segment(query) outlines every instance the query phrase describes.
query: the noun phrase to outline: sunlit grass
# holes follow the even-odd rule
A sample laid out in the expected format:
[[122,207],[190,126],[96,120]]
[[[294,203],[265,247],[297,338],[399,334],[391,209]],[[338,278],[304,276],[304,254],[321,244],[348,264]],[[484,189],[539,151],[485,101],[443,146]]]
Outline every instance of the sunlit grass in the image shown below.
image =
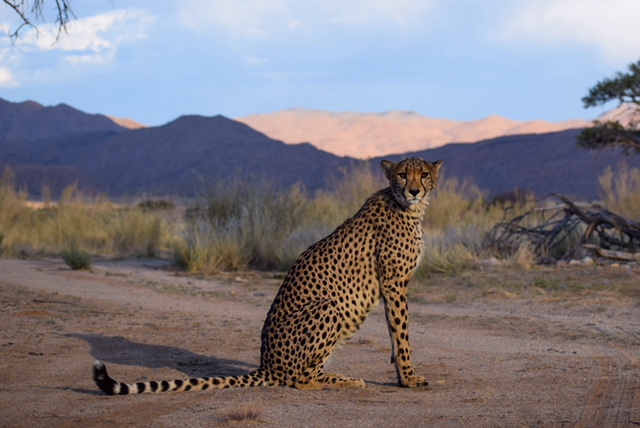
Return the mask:
[[[174,204],[163,201],[147,201],[140,204],[116,204],[105,198],[88,198],[78,193],[75,187],[68,187],[59,201],[46,201],[38,209],[29,205],[28,195],[15,189],[10,171],[0,178],[0,254],[7,257],[59,255],[71,248],[89,255],[115,258],[173,254],[176,263],[191,272],[211,273],[220,271],[254,269],[283,271],[287,269],[307,247],[327,235],[359,209],[367,197],[386,185],[382,175],[364,166],[356,166],[337,175],[330,189],[312,194],[301,187],[282,190],[264,180],[222,182],[206,190],[200,199],[187,205],[185,215],[178,215]],[[505,204],[488,202],[485,192],[469,181],[448,180],[445,175],[432,197],[423,222],[426,248],[417,271],[418,278],[435,273],[457,274],[482,267],[483,260],[496,256],[483,249],[483,240],[496,223],[507,220],[532,208],[532,203],[525,201],[505,209]],[[615,173],[608,171],[600,178],[603,199],[610,210],[633,218],[640,210],[640,171],[623,169]],[[537,262],[533,250],[524,241],[503,257],[502,265],[528,270]],[[579,240],[579,232],[553,249],[553,257],[562,257],[569,253]],[[544,221],[543,217],[533,215],[529,222]]]
[[109,257],[154,256],[169,250],[174,231],[167,211],[159,210],[154,211],[134,206],[119,206],[105,199],[89,201],[77,192],[73,186],[66,189],[63,196],[59,201],[36,208],[29,206],[26,194],[16,191],[11,180],[10,174],[5,174],[0,182],[0,253],[5,256],[59,255],[70,248],[86,253]]
[[640,221],[640,169],[636,168],[630,168],[625,163],[614,172],[609,166],[602,175],[599,179],[600,189],[599,195],[607,209],[630,220]]
[[[366,167],[355,167],[336,180],[332,189],[311,195],[299,186],[285,192],[276,191],[267,181],[224,183],[211,190],[198,205],[192,208],[182,236],[175,248],[177,262],[191,271],[211,272],[246,268],[286,270],[307,247],[328,234],[349,217],[355,214],[369,196],[386,185],[381,174],[377,174]],[[504,216],[504,210],[498,205],[487,205],[484,193],[470,182],[459,183],[456,179],[445,182],[434,194],[424,220],[426,249],[418,274],[433,272],[455,272],[475,267],[484,236],[494,223]]]

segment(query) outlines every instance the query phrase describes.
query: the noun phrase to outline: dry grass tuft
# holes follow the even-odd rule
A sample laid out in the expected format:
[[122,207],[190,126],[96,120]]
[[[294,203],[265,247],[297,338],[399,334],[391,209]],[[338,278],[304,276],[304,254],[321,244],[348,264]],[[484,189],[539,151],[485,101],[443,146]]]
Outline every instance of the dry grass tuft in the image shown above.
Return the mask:
[[248,421],[251,422],[255,421],[259,421],[262,412],[258,409],[238,409],[240,410],[235,410],[227,414],[226,417],[227,421],[234,422]]
[[640,221],[640,169],[636,168],[630,169],[625,163],[614,172],[609,166],[598,180],[601,188],[599,194],[607,209],[630,220]]
[[512,267],[517,269],[528,270],[532,269],[536,263],[537,259],[535,252],[531,247],[531,246],[525,243],[516,249],[516,250],[511,256],[508,261],[508,264]]

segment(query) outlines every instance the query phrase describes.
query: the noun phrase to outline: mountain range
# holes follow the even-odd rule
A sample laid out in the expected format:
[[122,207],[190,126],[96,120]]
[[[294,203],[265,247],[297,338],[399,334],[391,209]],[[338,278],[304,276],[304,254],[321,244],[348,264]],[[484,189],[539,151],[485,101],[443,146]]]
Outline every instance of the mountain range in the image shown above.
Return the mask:
[[[0,100],[0,113],[11,109],[12,113],[0,116],[0,168],[9,167],[14,171],[18,185],[26,189],[31,196],[39,197],[46,184],[56,196],[68,185],[78,182],[79,189],[92,193],[104,193],[115,197],[140,194],[194,196],[213,180],[232,180],[252,177],[269,180],[276,186],[285,187],[301,182],[311,190],[327,186],[328,171],[346,167],[351,161],[319,150],[309,144],[288,145],[271,139],[243,124],[224,117],[183,116],[165,125],[131,130],[120,126],[104,116],[89,115],[65,105],[45,107],[30,101],[23,103],[10,103]],[[24,131],[35,126],[42,127],[36,133]]]
[[[277,187],[288,187],[299,182],[312,191],[325,188],[349,166],[362,163],[379,163],[380,157],[367,160],[333,154],[315,147],[315,143],[286,144],[262,133],[243,123],[224,117],[183,116],[162,126],[130,128],[119,125],[106,116],[88,114],[63,104],[47,107],[32,101],[13,103],[0,99],[0,170],[9,167],[14,171],[16,184],[27,191],[32,198],[40,198],[46,185],[55,198],[67,186],[76,182],[80,190],[93,194],[105,194],[116,198],[142,194],[163,196],[168,195],[191,197],[203,192],[214,182],[221,183],[249,178],[268,181]],[[539,195],[557,192],[589,199],[597,198],[597,177],[609,166],[617,166],[621,161],[640,168],[638,158],[626,158],[616,153],[596,153],[579,149],[574,142],[580,130],[573,129],[558,132],[504,136],[467,144],[449,144],[434,148],[386,154],[386,158],[399,159],[408,155],[423,157],[430,160],[444,159],[444,178],[471,179],[491,196],[517,189],[530,190]]]
[[410,152],[435,148],[451,143],[471,143],[492,138],[510,135],[539,134],[586,127],[590,123],[583,120],[572,120],[556,123],[541,121],[518,122],[494,115],[483,119],[468,122],[430,118],[413,112],[395,111],[384,113],[369,113],[331,112],[316,110],[291,109],[278,112],[248,116],[238,120],[271,137],[292,144],[309,141],[319,148],[337,155],[365,159],[398,152]]

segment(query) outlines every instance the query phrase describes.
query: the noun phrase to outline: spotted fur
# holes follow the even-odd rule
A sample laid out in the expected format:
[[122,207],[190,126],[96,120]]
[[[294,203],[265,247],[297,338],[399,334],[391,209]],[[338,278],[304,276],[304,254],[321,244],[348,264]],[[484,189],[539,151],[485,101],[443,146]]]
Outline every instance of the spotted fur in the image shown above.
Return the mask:
[[381,165],[390,185],[371,196],[354,216],[346,221],[331,234],[307,249],[292,266],[285,278],[268,312],[262,332],[260,368],[243,376],[206,377],[181,380],[150,381],[127,384],[111,379],[101,361],[94,362],[94,381],[105,394],[128,394],[278,385],[303,389],[342,388],[366,387],[364,380],[324,372],[324,365],[332,352],[355,333],[373,307],[382,299],[392,346],[391,361],[395,366],[399,385],[410,388],[428,384],[426,379],[414,373],[409,340],[407,295],[408,283],[416,267],[423,248],[422,219],[432,191],[437,184],[441,161],[431,163],[415,158],[409,158],[397,163],[382,160]]

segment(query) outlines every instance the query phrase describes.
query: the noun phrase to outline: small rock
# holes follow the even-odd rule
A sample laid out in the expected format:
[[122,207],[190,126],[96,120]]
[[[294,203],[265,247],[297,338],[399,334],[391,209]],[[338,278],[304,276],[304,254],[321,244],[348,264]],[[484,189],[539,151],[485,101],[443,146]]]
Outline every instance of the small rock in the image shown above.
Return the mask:
[[580,263],[583,265],[587,266],[591,266],[595,264],[594,260],[591,257],[587,256],[580,260]]
[[480,270],[484,270],[493,271],[498,267],[502,265],[501,261],[494,257],[488,259],[482,260],[479,263]]

